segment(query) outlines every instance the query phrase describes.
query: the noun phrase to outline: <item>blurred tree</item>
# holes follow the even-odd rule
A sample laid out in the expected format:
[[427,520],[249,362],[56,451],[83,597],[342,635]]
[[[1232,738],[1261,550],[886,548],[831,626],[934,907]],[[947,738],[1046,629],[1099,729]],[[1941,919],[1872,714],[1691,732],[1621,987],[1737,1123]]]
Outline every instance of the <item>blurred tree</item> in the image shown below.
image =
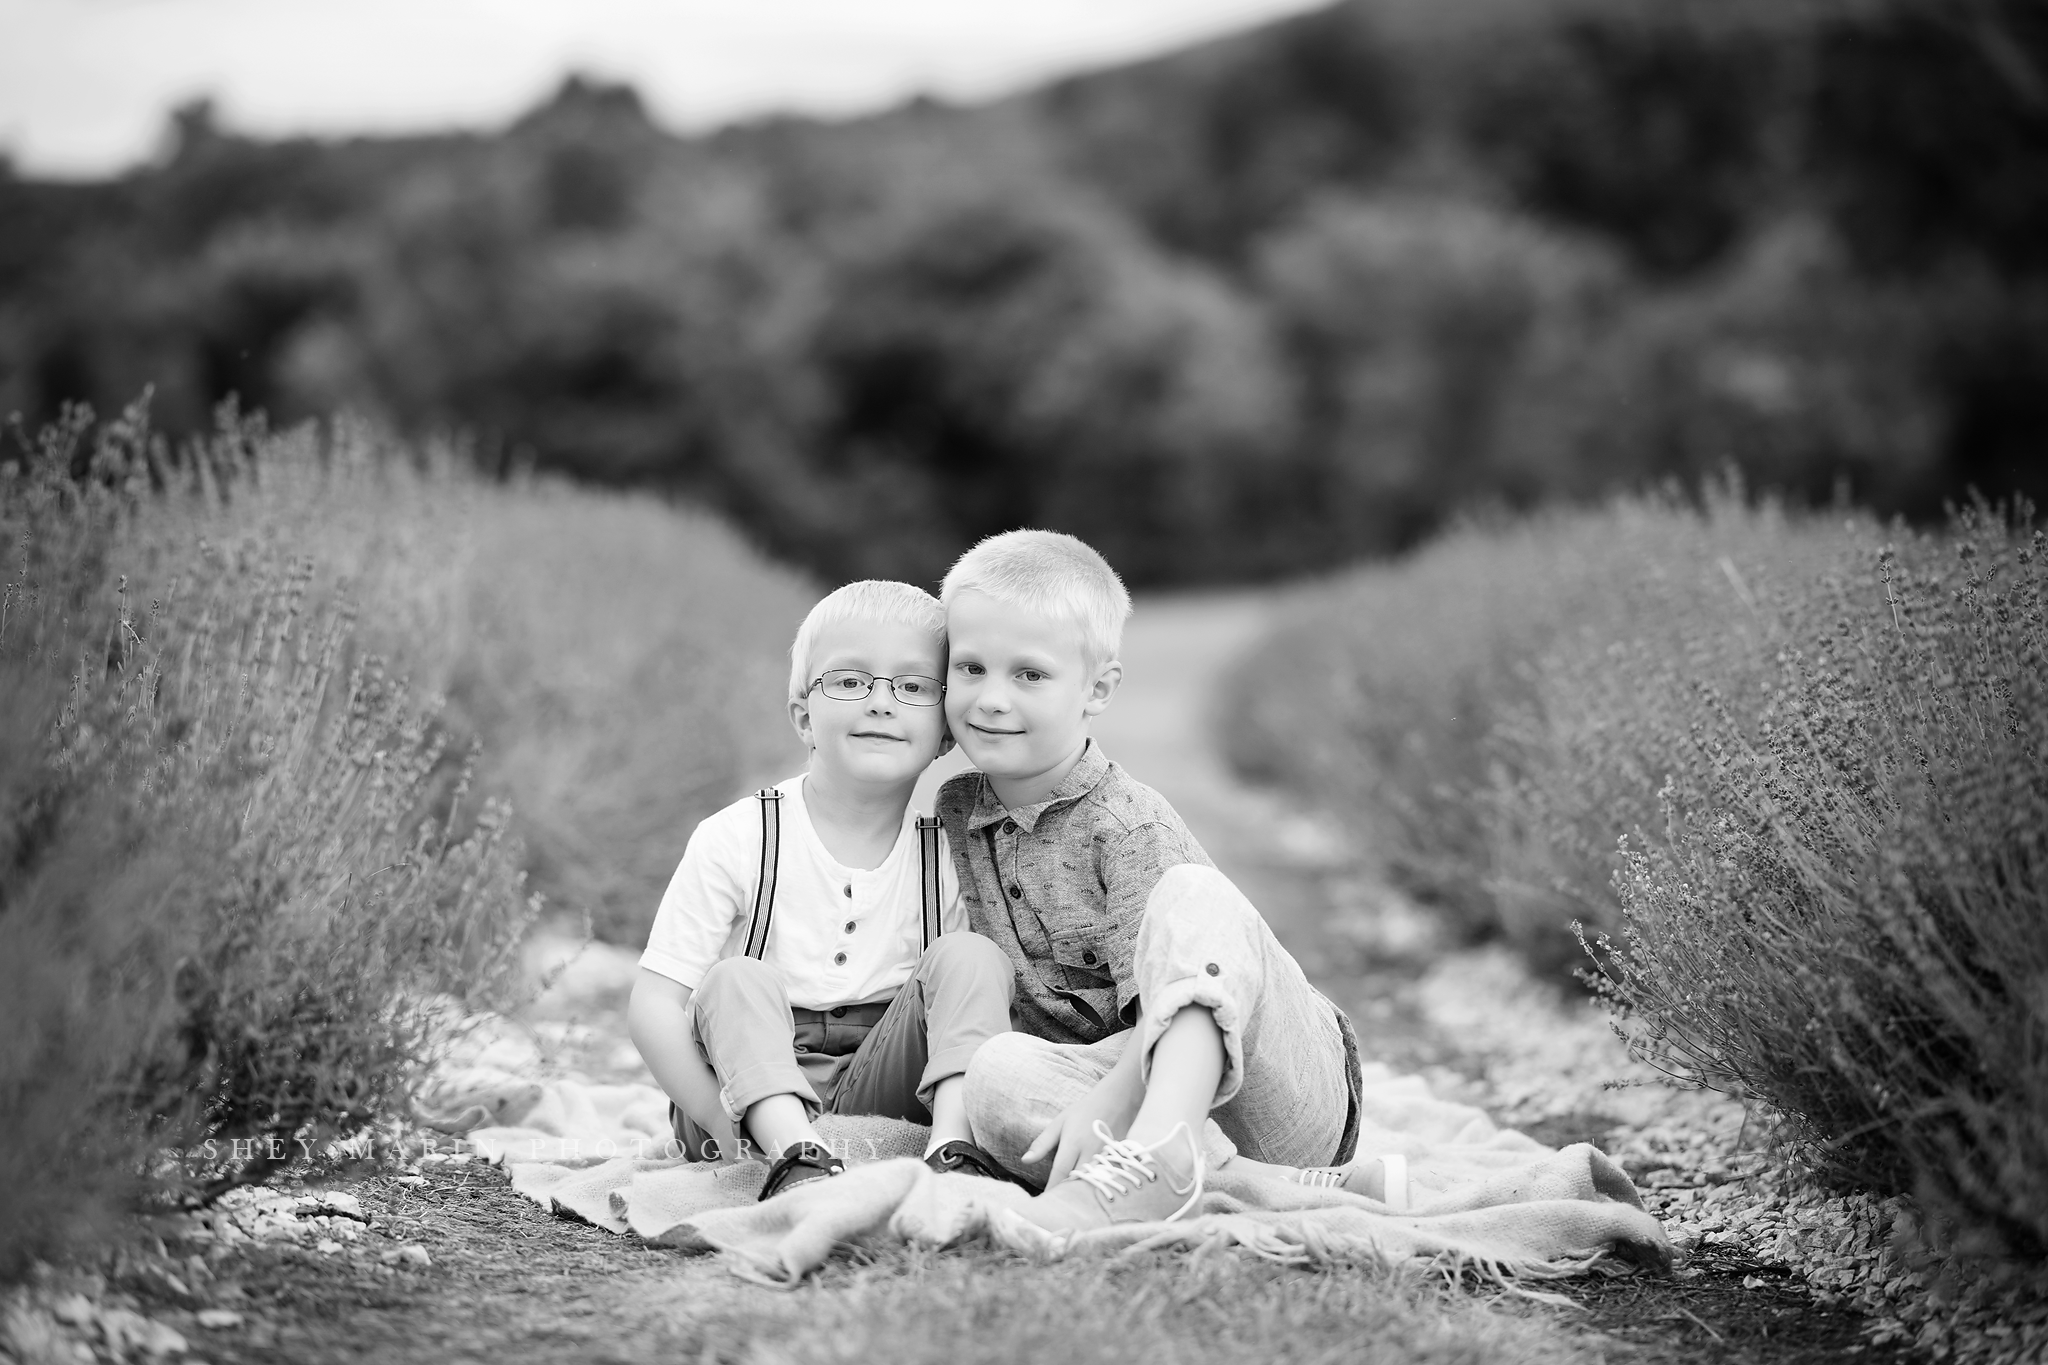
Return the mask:
[[1838,230],[1865,268],[1883,272],[1921,271],[1958,256],[1984,259],[2009,274],[2048,275],[2048,9],[2035,0],[1958,0],[1948,4],[1890,5],[1864,21],[1831,23],[1817,35],[1808,151],[1814,178]]
[[1576,337],[1619,294],[1626,274],[1599,246],[1542,229],[1515,215],[1462,202],[1398,198],[1330,201],[1262,246],[1259,276],[1286,336],[1303,385],[1303,420],[1312,457],[1326,466],[1332,509],[1359,547],[1388,550],[1410,544],[1459,502],[1490,497],[1527,501],[1563,471],[1494,467],[1501,403],[1547,333],[1563,330]]
[[1769,128],[1783,117],[1786,45],[1778,36],[1735,25],[1698,23],[1625,11],[1570,17],[1501,49],[1475,72],[1476,87],[1467,98],[1465,124],[1473,146],[1523,203],[1540,214],[1607,234],[1624,243],[1640,266],[1659,273],[1689,272],[1718,259],[1736,243],[1772,189]]
[[824,572],[933,576],[974,535],[1030,521],[1094,538],[1139,582],[1289,572],[1405,545],[1472,500],[1523,503],[1737,461],[1758,479],[1824,498],[1841,481],[1884,506],[1919,512],[1966,489],[2046,492],[2048,272],[2048,11],[2032,0],[1353,0],[1198,47],[972,109],[927,102],[844,124],[782,118],[686,140],[654,128],[634,90],[577,76],[503,134],[263,143],[226,129],[203,101],[179,110],[154,161],[102,185],[43,184],[0,170],[0,409],[43,421],[72,398],[112,411],[149,383],[165,431],[198,431],[230,392],[288,419],[349,404],[410,427],[473,430],[482,456],[713,498],[776,550]]
[[920,505],[940,519],[940,540],[874,544],[878,518],[855,515],[839,553],[929,579],[972,539],[1018,524],[1048,524],[1091,537],[1136,581],[1231,572],[1236,549],[1229,524],[1231,483],[1286,442],[1287,400],[1255,311],[1214,283],[1160,261],[1142,241],[1081,202],[1031,197],[946,204],[877,226],[848,247],[815,334],[816,360],[831,406],[819,439],[819,468],[890,510]]
[[1332,188],[1365,185],[1387,170],[1417,131],[1403,77],[1403,64],[1380,40],[1370,8],[1339,4],[1259,33],[1257,42],[1227,41],[1157,61],[1057,83],[1036,100],[1070,168],[1176,248],[1213,256],[1236,257],[1256,235]]
[[1610,328],[1534,372],[1510,397],[1499,459],[1544,470],[1552,491],[1590,497],[1618,485],[1670,476],[1695,485],[1732,465],[1753,485],[1823,502],[1843,491],[1880,510],[1938,515],[1952,408],[1935,366],[1938,338],[1961,322],[1954,295],[1939,287],[1874,288],[1857,278],[1827,225],[1804,217],[1787,219],[1760,236],[1731,268],[1686,287],[1631,299]]

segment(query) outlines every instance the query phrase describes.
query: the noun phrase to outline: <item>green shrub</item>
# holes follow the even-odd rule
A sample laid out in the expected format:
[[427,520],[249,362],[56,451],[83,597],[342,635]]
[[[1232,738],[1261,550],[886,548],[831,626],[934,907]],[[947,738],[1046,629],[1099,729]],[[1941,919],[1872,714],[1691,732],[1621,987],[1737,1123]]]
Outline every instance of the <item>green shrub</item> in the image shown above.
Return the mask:
[[1630,842],[1617,888],[1628,920],[1619,945],[1603,941],[1606,994],[1632,1017],[1636,1048],[1693,1081],[1758,1095],[1792,1118],[1822,1172],[1895,1190],[1911,1189],[2019,1249],[2048,1250],[2048,946],[2043,899],[2048,886],[2048,572],[2042,538],[1976,512],[1960,518],[1951,538],[1909,537],[1895,549],[1867,542],[1838,557],[1831,573],[1767,604],[1784,637],[1758,714],[1747,716],[1704,680],[1678,687],[1671,661],[1622,656],[1614,664],[1616,690],[1669,690],[1663,819]]

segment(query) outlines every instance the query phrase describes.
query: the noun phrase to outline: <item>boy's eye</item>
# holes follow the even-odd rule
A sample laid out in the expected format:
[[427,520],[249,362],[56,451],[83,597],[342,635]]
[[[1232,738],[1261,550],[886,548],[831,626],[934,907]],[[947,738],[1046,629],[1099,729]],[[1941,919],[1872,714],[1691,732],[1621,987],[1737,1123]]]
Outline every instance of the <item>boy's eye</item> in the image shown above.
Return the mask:
[[955,665],[955,670],[967,676],[980,676],[984,669],[979,663],[963,662]]
[[905,674],[895,680],[893,686],[898,696],[920,700],[937,695],[940,687],[935,680]]
[[1046,676],[1041,671],[1033,669],[1021,670],[1020,676],[1023,681],[1031,683],[1036,683],[1044,681]]

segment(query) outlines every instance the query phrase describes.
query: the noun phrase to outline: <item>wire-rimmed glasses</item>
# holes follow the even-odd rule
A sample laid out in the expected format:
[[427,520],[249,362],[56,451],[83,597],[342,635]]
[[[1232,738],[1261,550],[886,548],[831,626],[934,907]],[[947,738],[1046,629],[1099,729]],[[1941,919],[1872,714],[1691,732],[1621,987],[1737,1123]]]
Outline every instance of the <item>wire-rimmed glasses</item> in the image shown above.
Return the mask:
[[876,682],[888,683],[895,699],[902,704],[923,707],[940,704],[945,688],[939,679],[922,675],[908,674],[885,677],[854,669],[829,670],[811,683],[809,688],[822,690],[824,695],[837,700],[856,701],[869,696]]

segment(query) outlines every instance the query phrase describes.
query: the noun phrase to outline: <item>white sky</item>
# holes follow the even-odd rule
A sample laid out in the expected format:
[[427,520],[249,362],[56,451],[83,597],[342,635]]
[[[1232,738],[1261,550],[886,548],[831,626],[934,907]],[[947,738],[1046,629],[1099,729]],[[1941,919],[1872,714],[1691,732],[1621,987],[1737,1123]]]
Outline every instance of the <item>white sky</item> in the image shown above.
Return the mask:
[[690,129],[772,110],[846,114],[882,107],[921,92],[962,100],[1000,94],[1052,75],[1155,52],[1316,5],[1318,0],[670,0],[0,0],[0,145],[28,174],[99,175],[146,156],[160,135],[167,109],[185,98],[210,93],[229,127],[263,134],[377,132],[498,125],[539,100],[571,69],[635,83],[661,122]]

